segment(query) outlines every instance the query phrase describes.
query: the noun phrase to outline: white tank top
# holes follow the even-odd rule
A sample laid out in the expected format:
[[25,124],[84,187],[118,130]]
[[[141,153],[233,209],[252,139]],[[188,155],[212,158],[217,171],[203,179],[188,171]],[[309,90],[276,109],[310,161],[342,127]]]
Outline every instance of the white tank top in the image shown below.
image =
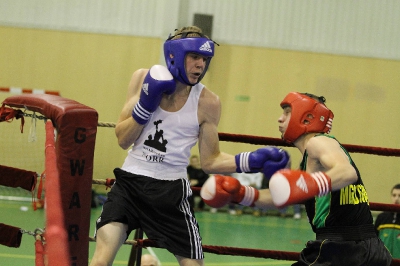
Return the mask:
[[149,121],[145,126],[141,134],[129,151],[124,163],[121,168],[125,171],[158,179],[167,180],[175,180],[181,178],[187,178],[187,171],[186,167],[188,166],[191,148],[195,145],[198,140],[199,133],[198,110],[198,103],[201,92],[205,85],[199,83],[192,87],[185,105],[178,112],[168,112],[158,107],[151,117]]

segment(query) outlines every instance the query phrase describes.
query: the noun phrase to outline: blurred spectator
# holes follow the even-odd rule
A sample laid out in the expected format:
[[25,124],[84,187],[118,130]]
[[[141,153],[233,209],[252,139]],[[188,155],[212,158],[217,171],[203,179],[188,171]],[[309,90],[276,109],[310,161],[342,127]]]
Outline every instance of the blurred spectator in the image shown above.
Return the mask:
[[[390,252],[393,258],[400,259],[400,214],[396,212],[381,212],[377,217],[375,223],[375,227],[377,234],[384,243]],[[400,204],[400,184],[397,184],[392,188],[391,193],[391,198],[392,204]]]

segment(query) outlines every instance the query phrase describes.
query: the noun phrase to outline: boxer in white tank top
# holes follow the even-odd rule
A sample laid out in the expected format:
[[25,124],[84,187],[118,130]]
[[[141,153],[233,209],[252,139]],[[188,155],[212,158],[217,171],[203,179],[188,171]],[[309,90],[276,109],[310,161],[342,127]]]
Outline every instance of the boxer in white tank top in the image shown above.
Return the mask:
[[142,132],[135,144],[129,152],[122,167],[125,171],[164,180],[175,180],[179,178],[187,178],[187,174],[186,170],[191,149],[196,144],[199,134],[199,123],[197,115],[199,97],[205,85],[198,83],[190,89],[189,97],[183,107],[179,110],[175,112],[168,112],[159,107],[155,111],[149,121],[144,127]]
[[[261,148],[253,152],[246,152],[234,155],[221,152],[219,148],[218,126],[221,115],[221,105],[219,97],[199,82],[205,75],[214,53],[214,42],[202,33],[198,27],[192,26],[178,30],[164,42],[164,53],[167,67],[156,65],[148,69],[139,69],[134,72],[128,87],[127,98],[115,128],[119,146],[124,149],[131,148],[122,167],[114,169],[116,181],[108,194],[101,214],[96,223],[96,247],[90,266],[111,265],[119,249],[132,230],[142,228],[147,237],[156,241],[159,247],[164,248],[175,255],[180,266],[204,266],[202,244],[198,224],[188,200],[192,195],[186,169],[188,165],[191,148],[198,142],[201,167],[205,172],[211,174],[241,172],[260,172],[267,162],[271,172],[283,168],[287,163],[288,155],[276,148]],[[239,202],[253,202],[256,196],[248,189],[238,196]]]

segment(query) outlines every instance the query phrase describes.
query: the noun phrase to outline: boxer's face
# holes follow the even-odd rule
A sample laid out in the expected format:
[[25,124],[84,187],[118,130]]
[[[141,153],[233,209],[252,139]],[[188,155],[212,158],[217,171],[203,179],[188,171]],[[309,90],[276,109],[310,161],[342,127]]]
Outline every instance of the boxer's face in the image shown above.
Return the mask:
[[392,203],[395,204],[400,204],[400,189],[393,189],[391,195]]
[[283,107],[283,112],[281,116],[280,116],[278,120],[279,126],[279,130],[283,137],[283,135],[287,129],[290,119],[292,110],[290,106],[287,106]]
[[207,60],[207,57],[194,53],[189,53],[186,55],[185,62],[185,66],[186,74],[191,84],[197,83],[200,76],[203,72],[205,68]]

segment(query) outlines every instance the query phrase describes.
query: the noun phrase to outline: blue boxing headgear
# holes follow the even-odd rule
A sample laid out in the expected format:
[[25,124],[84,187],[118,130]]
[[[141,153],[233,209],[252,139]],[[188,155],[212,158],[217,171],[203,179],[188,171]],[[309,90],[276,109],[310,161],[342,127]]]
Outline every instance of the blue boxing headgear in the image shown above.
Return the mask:
[[[179,81],[188,85],[192,86],[198,83],[204,76],[209,66],[211,59],[214,54],[214,41],[208,38],[201,33],[197,32],[184,32],[173,36],[171,36],[165,41],[164,46],[164,54],[167,66],[173,77]],[[194,53],[198,54],[207,58],[205,68],[203,72],[199,77],[197,83],[191,84],[186,74],[185,65],[185,58],[188,53]],[[187,37],[187,34],[194,33],[202,37]],[[183,35],[178,39],[171,39],[178,35]]]

